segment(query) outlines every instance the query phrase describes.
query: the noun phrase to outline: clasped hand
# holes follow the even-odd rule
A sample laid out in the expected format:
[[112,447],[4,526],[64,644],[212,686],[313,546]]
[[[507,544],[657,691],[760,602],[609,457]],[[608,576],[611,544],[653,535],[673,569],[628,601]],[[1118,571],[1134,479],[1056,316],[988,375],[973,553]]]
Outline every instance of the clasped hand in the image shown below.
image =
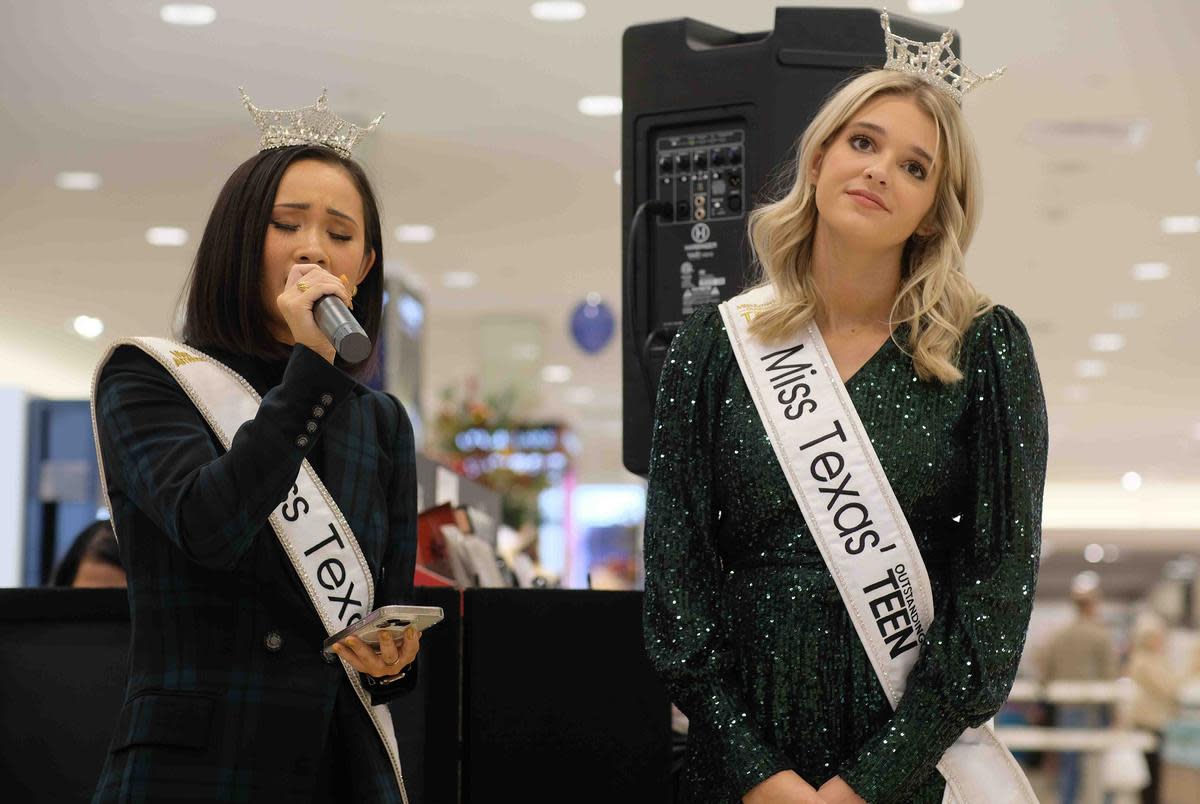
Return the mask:
[[743,804],[866,804],[840,776],[835,776],[823,784],[819,790],[815,789],[794,772],[789,770],[775,774],[750,790],[743,799]]

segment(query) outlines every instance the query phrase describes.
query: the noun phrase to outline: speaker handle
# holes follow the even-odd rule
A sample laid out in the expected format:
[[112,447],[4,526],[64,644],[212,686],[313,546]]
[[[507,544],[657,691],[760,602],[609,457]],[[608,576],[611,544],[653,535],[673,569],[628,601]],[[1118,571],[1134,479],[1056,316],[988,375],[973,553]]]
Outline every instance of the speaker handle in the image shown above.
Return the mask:
[[638,233],[648,214],[656,217],[672,212],[670,203],[651,199],[643,202],[638,206],[632,218],[628,235],[623,282],[624,327],[626,336],[633,349],[652,414],[654,407],[654,401],[650,387],[650,378],[646,363],[645,352],[654,333],[650,333],[645,344],[640,336],[638,324],[641,320],[636,283],[638,259]]

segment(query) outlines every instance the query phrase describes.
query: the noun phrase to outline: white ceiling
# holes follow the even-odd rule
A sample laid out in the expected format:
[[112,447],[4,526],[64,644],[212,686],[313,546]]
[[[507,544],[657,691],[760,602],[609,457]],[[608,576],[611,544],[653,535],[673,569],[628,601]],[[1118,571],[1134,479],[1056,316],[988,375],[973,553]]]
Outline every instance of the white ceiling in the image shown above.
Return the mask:
[[[359,150],[382,195],[386,232],[401,223],[432,223],[439,235],[430,245],[388,243],[388,260],[425,280],[430,319],[426,383],[429,393],[478,370],[475,324],[481,314],[530,315],[545,322],[545,362],[567,364],[597,395],[591,405],[568,404],[560,386],[546,386],[539,412],[569,420],[583,437],[582,481],[624,480],[619,454],[620,360],[615,344],[589,358],[566,342],[567,316],[590,290],[619,307],[619,120],[587,118],[575,111],[580,96],[620,92],[621,33],[630,24],[686,16],[745,33],[772,27],[774,2],[596,0],[580,23],[556,24],[533,20],[526,0],[219,1],[214,25],[182,29],[161,23],[156,2],[43,0],[0,7],[0,29],[8,31],[0,57],[0,251],[5,261],[0,306],[0,383],[49,396],[85,396],[92,367],[107,337],[165,332],[209,207],[226,175],[256,148],[256,132],[238,101],[239,84],[263,107],[285,108],[307,104],[327,85],[334,110],[357,122],[387,111],[383,127]],[[978,285],[1026,319],[1033,335],[1051,408],[1051,481],[1113,483],[1134,469],[1150,484],[1200,484],[1200,263],[1200,235],[1163,235],[1161,216],[1200,214],[1200,72],[1195,69],[1200,5],[1191,0],[968,1],[962,11],[932,19],[962,31],[969,62],[981,72],[1006,63],[1007,76],[967,99],[985,171],[986,209],[968,268]],[[1034,121],[1080,122],[1148,120],[1150,134],[1139,149],[1031,144],[1026,135]],[[1098,380],[1076,380],[1073,363],[1089,356],[1088,337],[1100,331],[1124,334],[1129,345],[1108,358],[1108,376]],[[53,178],[61,170],[98,170],[105,181],[99,192],[58,191]],[[149,246],[143,232],[152,225],[183,225],[193,241],[179,250]],[[82,313],[102,317],[108,330],[90,343],[69,332],[68,321]],[[1164,282],[1135,282],[1129,269],[1139,261],[1166,261],[1173,272]],[[443,271],[477,270],[481,284],[464,292],[441,287]],[[1142,320],[1114,322],[1111,306],[1126,301],[1145,305]]]

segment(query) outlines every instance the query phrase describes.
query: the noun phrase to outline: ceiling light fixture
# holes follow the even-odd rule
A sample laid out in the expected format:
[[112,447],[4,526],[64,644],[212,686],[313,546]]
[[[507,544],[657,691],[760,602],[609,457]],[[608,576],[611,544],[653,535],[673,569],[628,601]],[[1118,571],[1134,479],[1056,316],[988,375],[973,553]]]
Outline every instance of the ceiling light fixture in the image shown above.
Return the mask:
[[963,0],[908,0],[908,6],[910,11],[917,14],[938,14],[955,12],[961,9],[964,3]]
[[1170,275],[1170,268],[1166,263],[1158,262],[1143,262],[1134,265],[1132,271],[1133,279],[1140,281],[1152,281],[1165,279]]
[[561,365],[548,365],[543,367],[541,374],[543,381],[549,383],[566,383],[570,381],[572,376],[572,372],[569,366]]
[[101,319],[84,315],[80,315],[75,318],[72,323],[73,330],[82,337],[89,340],[93,340],[103,333],[104,329],[104,325]]
[[578,101],[578,110],[584,115],[596,117],[604,117],[621,115],[622,109],[622,99],[617,96],[585,96]]
[[1089,359],[1077,361],[1075,365],[1075,372],[1077,376],[1083,379],[1091,379],[1103,377],[1107,374],[1107,367],[1105,363],[1100,360]]
[[1161,219],[1160,225],[1161,231],[1165,234],[1189,234],[1200,233],[1200,216],[1169,216]]
[[584,18],[587,9],[583,3],[564,0],[557,1],[535,2],[530,7],[530,12],[533,17],[540,20],[555,22],[575,21]]
[[468,289],[474,287],[478,284],[479,278],[476,273],[467,271],[451,271],[443,274],[442,279],[443,285],[448,288],[455,289]]
[[213,7],[202,4],[167,4],[160,7],[160,17],[165,23],[182,26],[201,26],[211,24],[217,17],[216,11]]
[[433,226],[422,224],[407,224],[397,226],[394,232],[395,237],[399,242],[414,243],[426,243],[431,242],[437,234]]
[[1118,351],[1124,348],[1126,342],[1124,336],[1116,333],[1100,333],[1092,335],[1089,341],[1089,346],[1093,351],[1102,352],[1113,352]]
[[92,191],[98,189],[102,183],[101,175],[95,172],[73,171],[65,171],[57,174],[55,181],[57,187],[64,190],[85,191]]
[[188,234],[186,230],[180,227],[158,226],[147,230],[145,236],[148,243],[155,246],[172,247],[182,246],[188,242]]

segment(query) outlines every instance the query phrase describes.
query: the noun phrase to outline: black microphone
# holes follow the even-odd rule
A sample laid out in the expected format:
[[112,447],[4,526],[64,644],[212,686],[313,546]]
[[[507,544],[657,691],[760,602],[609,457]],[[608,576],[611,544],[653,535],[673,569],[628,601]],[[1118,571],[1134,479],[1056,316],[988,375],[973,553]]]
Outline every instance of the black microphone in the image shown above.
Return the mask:
[[329,340],[340,357],[348,363],[355,364],[364,360],[371,354],[372,346],[371,341],[359,323],[339,297],[328,294],[317,301],[313,309],[315,320],[321,330]]

